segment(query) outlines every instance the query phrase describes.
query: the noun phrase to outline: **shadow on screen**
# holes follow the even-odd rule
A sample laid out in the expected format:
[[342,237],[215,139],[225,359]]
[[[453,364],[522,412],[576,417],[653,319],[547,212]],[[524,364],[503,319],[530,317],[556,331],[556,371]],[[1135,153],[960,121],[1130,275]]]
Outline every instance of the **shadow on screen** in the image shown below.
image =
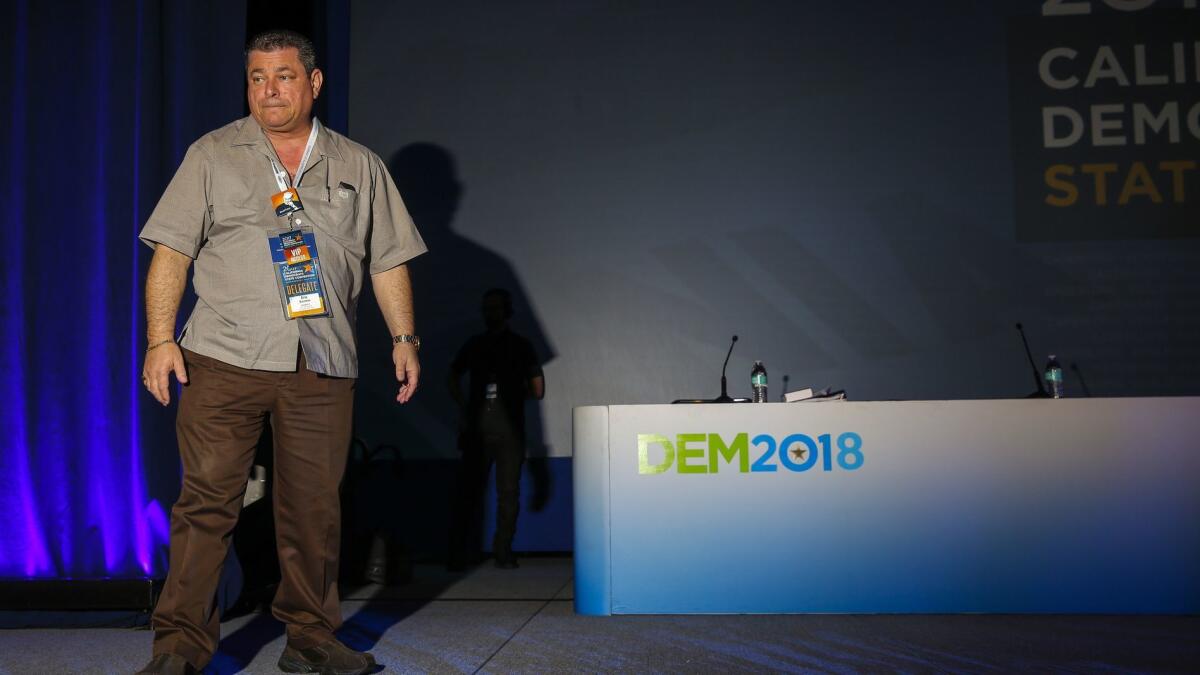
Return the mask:
[[[432,143],[414,143],[397,150],[390,158],[389,169],[430,252],[410,262],[417,330],[421,337],[421,382],[418,395],[402,408],[394,403],[396,389],[389,341],[376,338],[389,334],[367,284],[358,311],[360,374],[356,395],[355,434],[374,446],[385,444],[395,446],[405,465],[402,493],[393,497],[391,509],[403,532],[398,534],[411,555],[426,559],[445,555],[456,472],[457,448],[459,412],[447,388],[451,362],[460,346],[484,329],[480,315],[480,302],[485,291],[498,286],[511,292],[513,309],[512,330],[528,338],[543,365],[555,355],[515,269],[504,256],[454,231],[455,219],[468,192],[457,171],[455,160],[447,149]],[[545,468],[546,445],[540,405],[526,405],[527,475],[533,487],[521,496],[522,510],[539,510],[550,497],[549,472]]]

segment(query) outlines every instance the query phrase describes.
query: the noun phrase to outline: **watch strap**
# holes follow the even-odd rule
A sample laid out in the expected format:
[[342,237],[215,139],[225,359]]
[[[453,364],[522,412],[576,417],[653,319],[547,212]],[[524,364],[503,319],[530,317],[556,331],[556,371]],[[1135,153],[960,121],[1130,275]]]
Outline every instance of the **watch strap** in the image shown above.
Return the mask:
[[404,334],[393,336],[393,344],[408,343],[413,344],[415,348],[420,349],[420,339],[418,335]]

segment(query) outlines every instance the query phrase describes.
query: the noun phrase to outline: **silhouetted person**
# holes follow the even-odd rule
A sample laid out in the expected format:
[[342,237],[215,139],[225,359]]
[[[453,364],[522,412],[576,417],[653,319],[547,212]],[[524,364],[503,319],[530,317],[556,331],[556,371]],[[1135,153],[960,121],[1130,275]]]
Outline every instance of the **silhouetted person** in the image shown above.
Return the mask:
[[[449,564],[452,568],[462,568],[468,552],[468,540],[492,464],[496,465],[497,520],[493,545],[496,566],[505,569],[518,567],[511,547],[519,509],[519,485],[525,454],[525,424],[524,403],[526,399],[542,399],[544,395],[544,375],[532,343],[509,328],[513,310],[511,296],[505,289],[491,289],[483,295],[482,310],[486,331],[467,340],[453,361],[448,384],[451,395],[461,410],[459,446],[462,453],[452,525]],[[468,388],[465,397],[459,384],[464,374],[468,375]]]
[[[390,169],[407,207],[430,250],[412,264],[414,305],[421,314],[421,374],[427,381],[446,382],[457,349],[479,330],[479,300],[486,290],[497,286],[511,293],[514,316],[510,327],[531,342],[544,367],[556,354],[540,322],[538,314],[520,276],[509,260],[484,244],[455,230],[460,221],[460,209],[470,192],[450,151],[437,144],[420,142],[406,145],[392,155]],[[386,347],[366,341],[360,347],[363,367],[356,391],[355,432],[373,447],[384,443],[397,446],[407,459],[457,458],[454,440],[460,411],[444,387],[427,388],[401,413],[387,394],[391,381],[376,371],[387,364],[391,354]],[[360,303],[358,333],[366,336],[385,330],[382,318],[368,298]],[[530,454],[535,454],[537,445],[544,444],[540,407],[528,405],[526,431]],[[429,516],[440,520],[438,549],[444,550],[444,536],[451,514],[444,510]],[[445,485],[429,491],[427,498],[453,491],[454,469],[449,469]],[[482,227],[494,227],[487,219]]]

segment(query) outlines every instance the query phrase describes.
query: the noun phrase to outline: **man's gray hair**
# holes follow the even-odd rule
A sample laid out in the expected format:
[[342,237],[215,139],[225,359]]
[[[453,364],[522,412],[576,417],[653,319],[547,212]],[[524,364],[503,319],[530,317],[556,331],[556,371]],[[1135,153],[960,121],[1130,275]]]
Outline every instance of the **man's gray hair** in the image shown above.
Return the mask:
[[305,74],[309,76],[316,67],[316,53],[312,42],[305,36],[297,32],[284,29],[278,29],[260,32],[246,44],[245,55],[247,66],[250,52],[255,51],[269,52],[291,47],[298,50],[300,60],[305,70]]

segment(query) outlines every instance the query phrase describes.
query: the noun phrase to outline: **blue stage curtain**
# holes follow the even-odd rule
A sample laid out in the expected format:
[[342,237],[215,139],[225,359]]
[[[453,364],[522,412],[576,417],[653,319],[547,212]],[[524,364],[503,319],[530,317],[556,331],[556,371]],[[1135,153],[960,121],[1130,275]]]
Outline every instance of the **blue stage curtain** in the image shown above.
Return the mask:
[[178,494],[179,470],[173,431],[174,410],[160,408],[141,387],[140,372],[145,340],[141,293],[150,254],[135,237],[193,139],[244,114],[242,50],[245,38],[246,1],[159,0],[58,3],[10,0],[0,10],[0,89],[5,100],[0,107],[0,319],[0,577],[138,577],[166,572],[167,509]]

